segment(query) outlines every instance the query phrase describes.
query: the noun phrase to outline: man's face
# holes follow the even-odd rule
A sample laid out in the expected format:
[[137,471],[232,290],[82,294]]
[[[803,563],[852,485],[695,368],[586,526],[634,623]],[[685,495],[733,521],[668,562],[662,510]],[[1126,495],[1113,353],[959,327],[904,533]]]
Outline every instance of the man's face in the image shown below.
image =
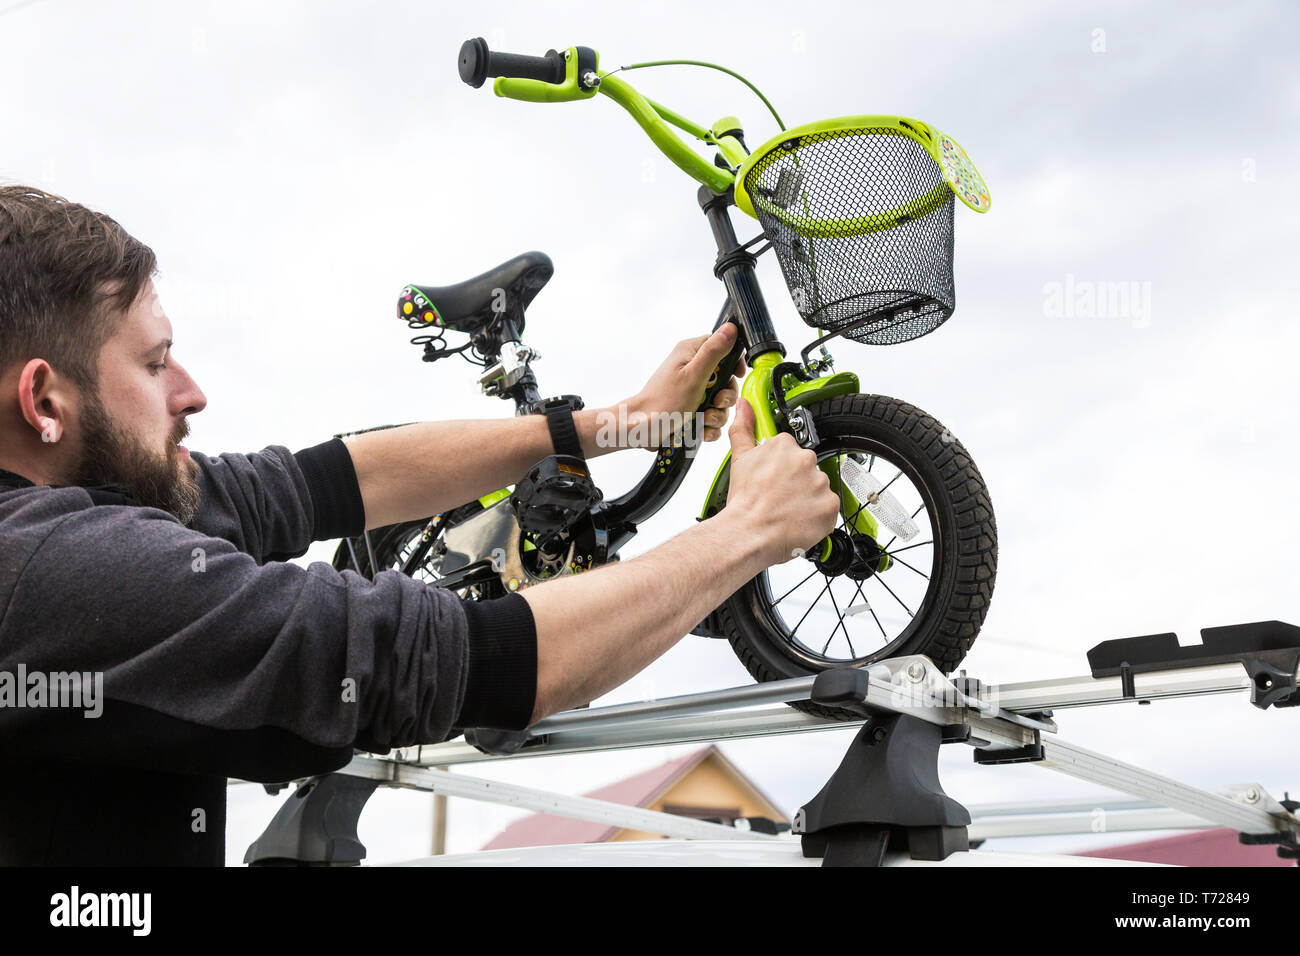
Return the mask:
[[185,525],[191,521],[199,505],[199,490],[195,478],[198,468],[180,443],[190,431],[186,417],[204,409],[207,400],[192,378],[171,354],[172,329],[151,281],[100,352],[98,391],[83,395],[78,411],[79,461],[61,483],[79,485],[124,484],[141,504],[167,510]]

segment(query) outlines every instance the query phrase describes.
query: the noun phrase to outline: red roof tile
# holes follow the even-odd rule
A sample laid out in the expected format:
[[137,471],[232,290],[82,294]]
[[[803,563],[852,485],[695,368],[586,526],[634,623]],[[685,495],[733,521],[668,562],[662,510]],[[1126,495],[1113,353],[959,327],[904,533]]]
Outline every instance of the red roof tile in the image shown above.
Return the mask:
[[[514,822],[481,848],[487,850],[597,842],[605,841],[620,828],[601,823],[584,821],[550,814],[537,813]],[[590,792],[583,796],[635,807],[646,807],[717,748],[711,744],[659,766]]]
[[1236,831],[1217,828],[1079,853],[1074,855],[1190,866],[1244,867],[1251,866],[1295,866],[1294,862],[1277,857],[1275,845],[1246,845],[1239,842]]

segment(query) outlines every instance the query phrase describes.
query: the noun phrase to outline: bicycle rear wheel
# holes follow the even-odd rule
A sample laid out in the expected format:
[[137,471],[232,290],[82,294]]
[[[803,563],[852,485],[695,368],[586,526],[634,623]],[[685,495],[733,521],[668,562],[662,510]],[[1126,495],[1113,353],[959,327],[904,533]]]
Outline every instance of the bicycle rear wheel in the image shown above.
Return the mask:
[[[476,501],[451,511],[435,524],[432,518],[401,523],[370,530],[368,544],[364,535],[342,540],[331,562],[337,571],[352,570],[366,577],[373,577],[370,555],[374,554],[374,571],[397,570],[433,586],[444,586],[439,568],[440,542],[446,530],[462,520],[482,510]],[[492,578],[464,587],[450,589],[462,597],[480,600],[504,596],[506,592],[498,579]]]

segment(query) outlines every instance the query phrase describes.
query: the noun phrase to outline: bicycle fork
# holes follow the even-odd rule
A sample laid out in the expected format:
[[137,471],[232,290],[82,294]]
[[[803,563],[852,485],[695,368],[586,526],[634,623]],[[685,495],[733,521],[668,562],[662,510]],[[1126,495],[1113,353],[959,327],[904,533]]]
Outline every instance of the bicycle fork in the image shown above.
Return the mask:
[[[785,349],[777,337],[754,270],[756,256],[738,241],[727,209],[735,202],[730,190],[719,195],[702,185],[696,195],[719,250],[714,272],[727,288],[728,304],[717,322],[736,320],[740,334],[735,347],[709,381],[702,410],[708,407],[716,390],[729,381],[743,342],[750,370],[740,392],[754,410],[756,442],[775,436],[784,427],[790,429],[806,448],[818,444],[811,416],[797,410],[818,401],[860,391],[857,375],[847,372],[818,377],[806,377],[800,365],[784,362]],[[849,532],[877,537],[878,522],[841,478],[841,456],[836,455],[818,464],[841,499],[841,509]],[[730,473],[730,455],[728,451],[709,490],[701,518],[709,518],[725,505]],[[828,535],[807,556],[824,562],[832,557],[833,539]],[[879,570],[889,566],[887,556]]]

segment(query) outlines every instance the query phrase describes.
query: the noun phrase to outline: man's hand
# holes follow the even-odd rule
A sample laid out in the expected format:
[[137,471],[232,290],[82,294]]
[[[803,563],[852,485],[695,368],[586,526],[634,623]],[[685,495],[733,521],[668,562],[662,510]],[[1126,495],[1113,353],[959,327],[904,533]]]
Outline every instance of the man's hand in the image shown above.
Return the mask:
[[760,546],[765,566],[783,563],[811,549],[837,526],[840,507],[839,497],[831,490],[828,476],[818,468],[815,452],[800,446],[790,433],[782,432],[757,446],[754,440],[754,412],[747,401],[742,401],[729,431],[732,454],[726,511],[738,511],[752,524],[752,536]]
[[631,678],[678,641],[719,604],[765,568],[791,559],[796,548],[810,548],[835,527],[840,503],[811,451],[802,448],[785,432],[755,446],[753,409],[742,399],[731,427],[732,469],[727,506],[714,516],[692,525],[666,543],[640,555],[575,575],[560,575],[519,592],[530,607],[537,633],[537,687],[531,724],[551,714],[593,700]]
[[[730,352],[739,330],[732,322],[726,322],[714,334],[683,340],[676,345],[639,393],[621,405],[626,409],[629,445],[633,447],[656,447],[667,442],[665,425],[674,428],[689,422],[703,401],[708,380],[718,364]],[[737,363],[730,382],[716,393],[710,407],[702,413],[702,421],[691,426],[703,430],[698,435],[705,441],[718,440],[726,423],[729,408],[736,404],[745,368],[743,356]]]

